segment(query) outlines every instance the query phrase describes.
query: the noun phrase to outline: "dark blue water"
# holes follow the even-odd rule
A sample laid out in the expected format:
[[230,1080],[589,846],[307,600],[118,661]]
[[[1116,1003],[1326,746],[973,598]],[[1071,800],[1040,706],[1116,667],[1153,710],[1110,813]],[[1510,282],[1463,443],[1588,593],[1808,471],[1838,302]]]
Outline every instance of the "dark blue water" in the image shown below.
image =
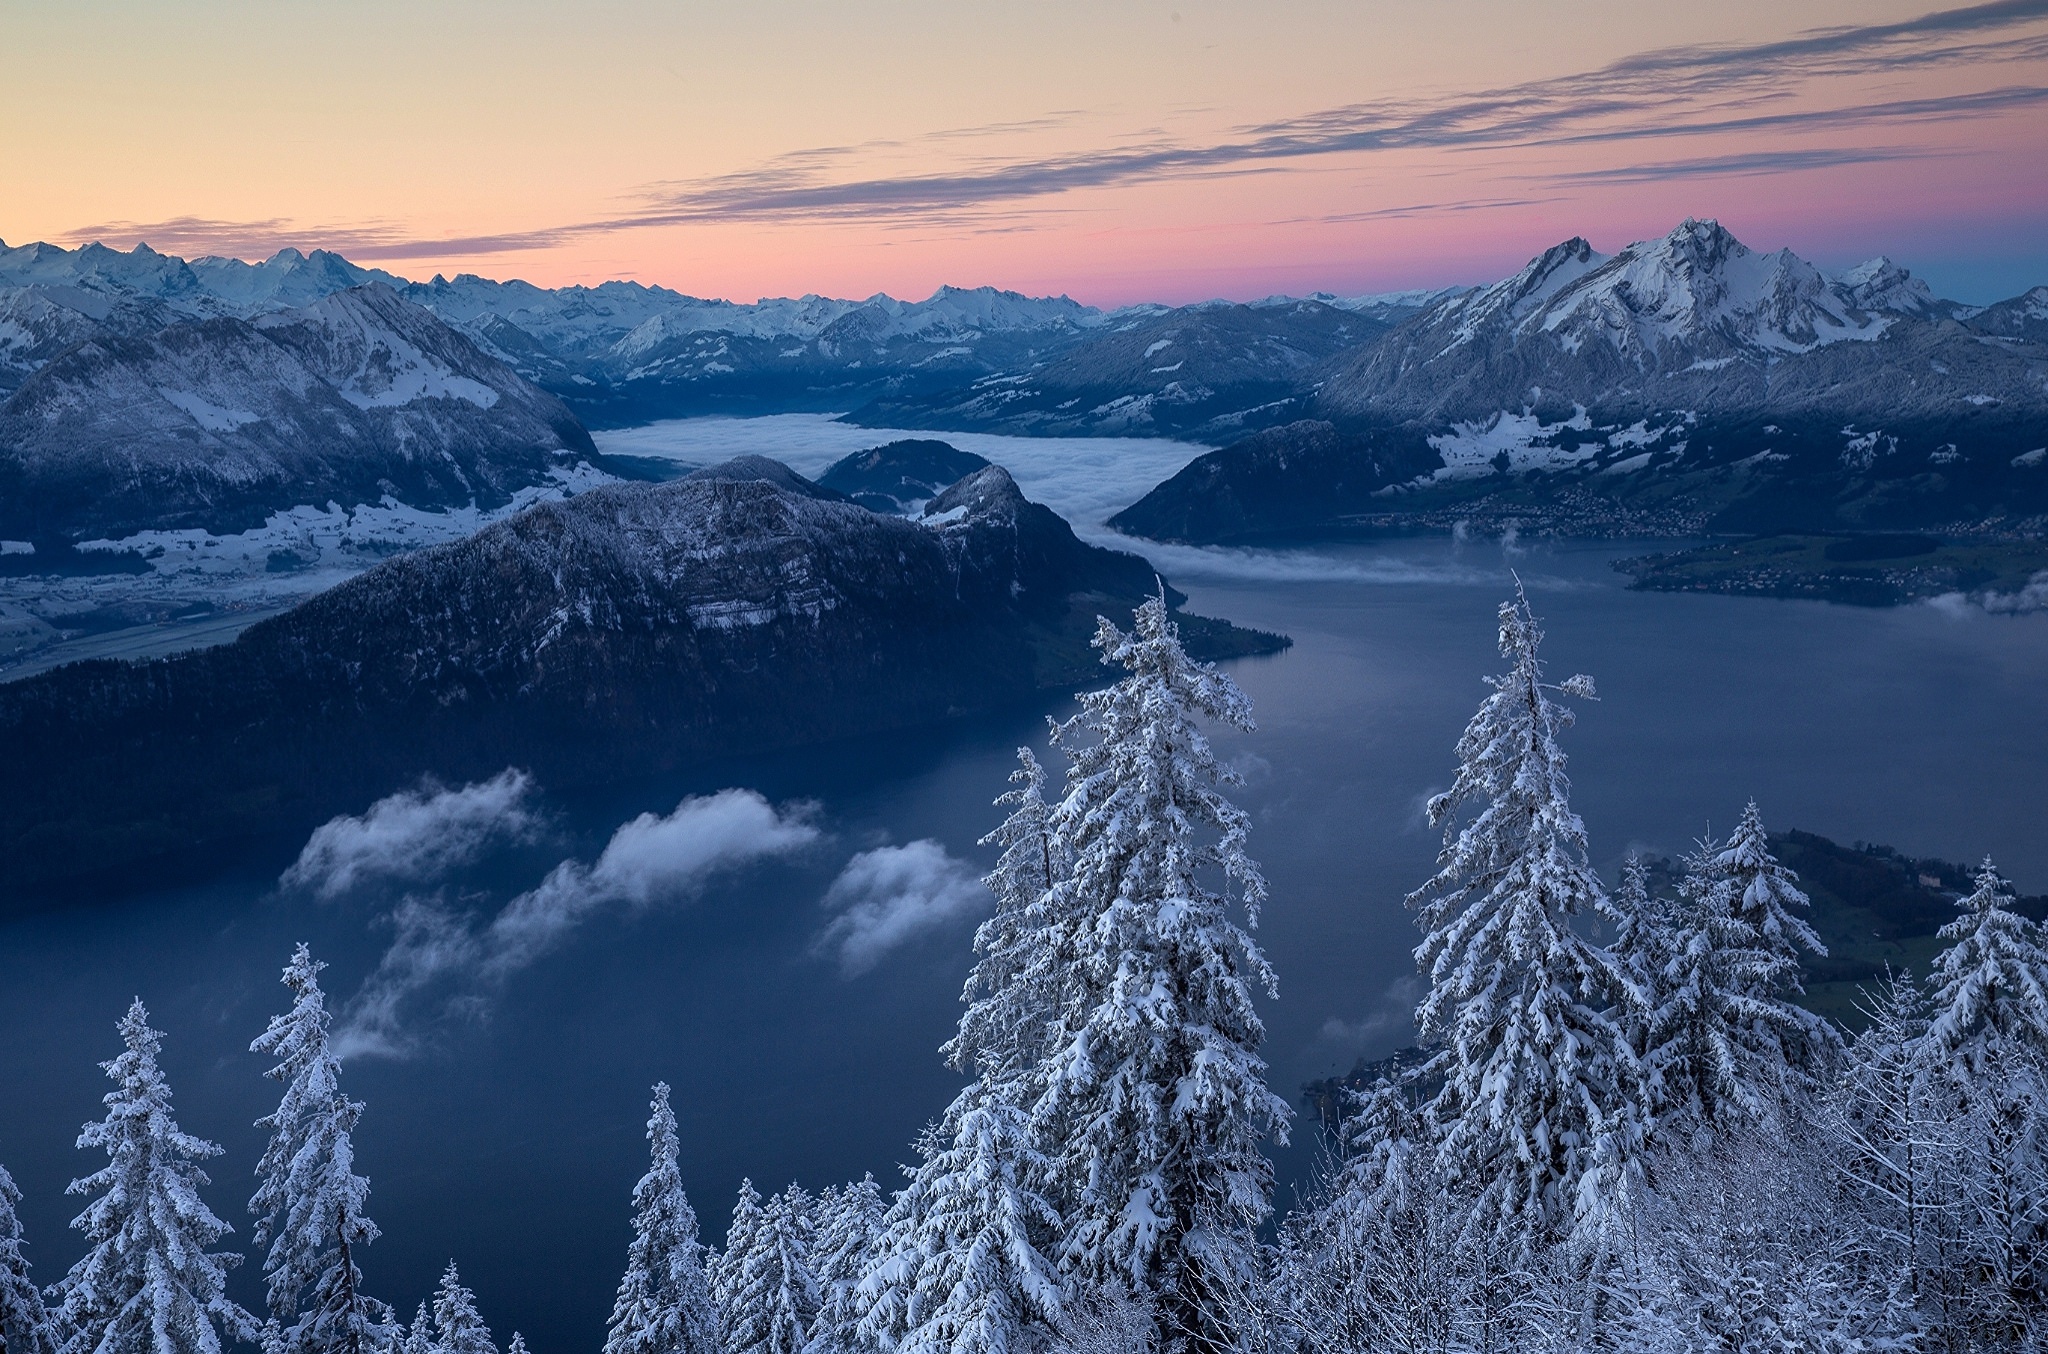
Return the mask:
[[[746,867],[681,905],[600,916],[469,1014],[431,1020],[415,1057],[350,1061],[348,1089],[369,1104],[357,1141],[384,1236],[363,1257],[371,1288],[409,1313],[452,1255],[501,1341],[520,1328],[540,1354],[596,1347],[627,1238],[628,1193],[642,1166],[646,1087],[659,1077],[674,1085],[688,1188],[715,1236],[743,1174],[765,1189],[891,1172],[956,1084],[934,1051],[950,1030],[969,957],[966,920],[927,935],[850,980],[813,950],[825,888],[854,851],[930,837],[975,863],[1018,742],[1041,745],[1046,705],[964,724],[616,787],[604,802],[549,803],[558,818],[550,839],[477,867],[455,894],[485,913],[565,856],[591,857],[624,818],[731,784],[815,802],[828,839],[798,857]],[[1547,628],[1554,672],[1590,671],[1602,690],[1569,737],[1576,800],[1605,869],[1632,846],[1674,851],[1710,825],[1725,829],[1753,793],[1770,823],[1970,861],[1990,851],[2026,891],[2048,891],[2048,619],[1627,593],[1607,567],[1613,549],[1575,548],[1515,556]],[[1284,1091],[1407,1042],[1413,929],[1399,898],[1427,874],[1437,841],[1420,821],[1421,800],[1450,779],[1450,749],[1493,668],[1493,609],[1509,582],[1499,550],[1430,540],[1329,553],[1330,577],[1186,580],[1197,609],[1294,635],[1292,651],[1232,668],[1259,708],[1259,732],[1220,740],[1252,780],[1242,793],[1273,891],[1262,936],[1281,975],[1282,998],[1267,1005],[1274,1084]],[[208,1198],[247,1237],[245,1203],[260,1142],[250,1123],[275,1101],[247,1044],[283,1000],[275,977],[295,940],[312,942],[338,999],[354,991],[391,938],[378,922],[393,898],[371,894],[334,906],[276,892],[266,869],[179,894],[124,900],[0,925],[0,1157],[19,1179],[38,1278],[54,1280],[77,1254],[63,1184],[95,1165],[70,1147],[107,1086],[94,1063],[116,1051],[113,1023],[133,994],[151,1004],[185,1128],[225,1144]]]

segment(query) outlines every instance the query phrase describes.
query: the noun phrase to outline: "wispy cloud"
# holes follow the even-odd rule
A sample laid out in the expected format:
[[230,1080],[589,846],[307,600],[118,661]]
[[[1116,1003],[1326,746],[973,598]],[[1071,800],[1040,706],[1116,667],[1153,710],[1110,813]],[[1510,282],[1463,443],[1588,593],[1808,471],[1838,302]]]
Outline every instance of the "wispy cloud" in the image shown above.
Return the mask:
[[1802,172],[1817,169],[1925,158],[1938,153],[1924,148],[1879,146],[1858,148],[1811,148],[1756,151],[1572,172],[1551,177],[1577,182],[1632,183],[1665,181],[1674,179]]
[[361,816],[338,816],[314,831],[294,864],[284,872],[279,884],[327,898],[337,898],[362,885],[397,880],[415,884],[432,882],[500,845],[532,839],[542,822],[531,804],[532,782],[525,772],[509,768],[490,780],[449,790],[430,784],[378,800]]
[[938,841],[924,839],[901,846],[886,846],[854,855],[830,887],[822,904],[836,914],[817,939],[816,950],[836,956],[844,975],[855,976],[871,968],[890,951],[954,919],[975,913],[989,901],[975,869],[968,863],[950,855]]
[[759,860],[791,854],[819,840],[807,805],[775,807],[755,791],[729,789],[712,796],[687,798],[669,815],[643,814],[619,827],[594,863],[564,860],[537,887],[520,894],[486,922],[439,897],[407,896],[386,921],[396,935],[376,968],[345,1009],[336,1044],[344,1055],[404,1056],[419,1046],[417,1010],[432,998],[441,1017],[482,1013],[498,985],[552,951],[591,917],[610,909],[634,910],[691,898],[717,873]]
[[880,142],[794,151],[744,171],[705,179],[649,185],[636,208],[591,220],[513,232],[422,238],[376,223],[321,231],[280,222],[208,222],[186,217],[159,223],[109,223],[70,233],[70,239],[146,237],[161,247],[223,248],[219,241],[327,242],[363,259],[492,254],[546,248],[589,236],[715,221],[789,222],[866,220],[890,224],[988,229],[990,220],[1043,210],[1045,200],[1077,191],[1285,170],[1319,158],[1417,149],[1461,152],[1723,135],[1798,132],[1816,137],[1868,136],[1872,129],[2004,115],[2048,104],[2048,88],[2022,82],[1918,97],[1859,101],[1832,86],[1912,71],[1985,72],[2048,60],[2048,0],[1997,0],[1897,22],[1829,27],[1761,43],[1681,46],[1636,53],[1590,71],[1433,97],[1365,101],[1237,128],[1201,141],[1154,130],[1124,142],[1038,156],[976,155],[935,172],[858,173],[884,152],[918,160],[1008,134],[1055,131],[1072,126],[1074,114],[928,134],[911,142]]

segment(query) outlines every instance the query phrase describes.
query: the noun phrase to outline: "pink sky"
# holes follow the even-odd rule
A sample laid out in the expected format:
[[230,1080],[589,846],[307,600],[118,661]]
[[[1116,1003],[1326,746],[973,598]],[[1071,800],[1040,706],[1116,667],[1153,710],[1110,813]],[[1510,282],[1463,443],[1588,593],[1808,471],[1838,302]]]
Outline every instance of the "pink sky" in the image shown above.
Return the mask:
[[1992,299],[2048,278],[2048,2],[2016,0],[1931,12],[1922,0],[1731,0],[1711,6],[1359,0],[967,6],[937,0],[713,6],[622,0],[581,5],[365,0],[347,7],[83,0],[10,15],[10,79],[0,86],[0,237],[261,257],[283,245],[322,246],[412,276],[468,271],[551,284],[629,277],[703,295],[927,293],[942,282],[1067,293],[1096,304],[1324,290],[1351,293],[1494,278],[1574,233],[1609,251],[1693,215],[1719,217],[1755,248],[1789,247],[1831,266],[1885,251],[1964,299]]

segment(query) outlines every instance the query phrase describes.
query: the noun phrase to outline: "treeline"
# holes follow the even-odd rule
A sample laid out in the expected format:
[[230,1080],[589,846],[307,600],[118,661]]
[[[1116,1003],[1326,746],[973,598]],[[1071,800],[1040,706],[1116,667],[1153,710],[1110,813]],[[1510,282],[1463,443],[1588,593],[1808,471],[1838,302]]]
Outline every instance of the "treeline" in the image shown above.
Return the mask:
[[[707,1249],[683,1186],[668,1087],[657,1085],[648,1130],[652,1165],[633,1192],[634,1234],[603,1354],[1130,1354],[1134,1351],[1361,1354],[1365,1351],[1967,1350],[2039,1347],[2048,1318],[2048,951],[1987,860],[1925,982],[1896,973],[1867,993],[1869,1028],[1854,1038],[1799,1005],[1801,956],[1822,953],[1794,875],[1775,859],[1754,803],[1726,842],[1702,842],[1668,890],[1632,859],[1611,891],[1591,868],[1559,741],[1591,679],[1544,680],[1536,621],[1520,594],[1499,609],[1504,672],[1457,744],[1457,779],[1428,809],[1446,835],[1437,873],[1412,894],[1428,991],[1415,1014],[1425,1053],[1350,1100],[1337,1156],[1309,1198],[1273,1227],[1269,1143],[1284,1142],[1291,1114],[1267,1086],[1255,994],[1275,978],[1250,934],[1267,891],[1204,725],[1251,729],[1250,703],[1225,674],[1188,659],[1161,598],[1141,606],[1130,634],[1104,620],[1095,643],[1125,675],[1051,730],[1066,773],[1058,798],[1026,748],[988,843],[1001,847],[949,1063],[973,1079],[924,1133],[907,1182],[759,1192],[743,1182],[723,1249]],[[410,1323],[364,1292],[357,1255],[377,1235],[350,1143],[362,1106],[342,1094],[316,964],[302,946],[284,973],[295,1003],[255,1042],[284,1088],[252,1202],[268,1310],[251,1315],[225,1297],[225,1225],[199,1200],[200,1162],[220,1150],[178,1130],[140,1002],[125,1017],[106,1118],[79,1139],[109,1164],[73,1184],[89,1254],[45,1293],[28,1280],[11,1181],[0,1173],[0,1354],[214,1354],[228,1337],[280,1354],[497,1354],[493,1338],[453,1265]]]

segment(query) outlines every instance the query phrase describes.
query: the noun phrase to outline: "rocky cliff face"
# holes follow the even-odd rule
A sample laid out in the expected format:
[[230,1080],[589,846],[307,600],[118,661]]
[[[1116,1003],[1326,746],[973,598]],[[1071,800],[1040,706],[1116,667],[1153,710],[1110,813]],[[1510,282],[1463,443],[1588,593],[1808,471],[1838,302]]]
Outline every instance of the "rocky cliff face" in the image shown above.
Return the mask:
[[[0,805],[0,842],[12,845],[17,890],[54,890],[83,873],[189,865],[252,835],[307,828],[325,815],[426,772],[455,780],[523,764],[562,784],[942,719],[1097,678],[1087,639],[1098,613],[1123,614],[1159,585],[1143,559],[1082,544],[1053,512],[1025,500],[1004,470],[990,466],[940,494],[920,520],[875,514],[790,474],[744,465],[663,485],[616,485],[531,509],[467,539],[394,560],[247,631],[232,645],[146,664],[85,663],[0,688],[0,752],[19,783],[41,788]],[[1212,654],[1269,650],[1285,641],[1189,618],[1190,647]]]

